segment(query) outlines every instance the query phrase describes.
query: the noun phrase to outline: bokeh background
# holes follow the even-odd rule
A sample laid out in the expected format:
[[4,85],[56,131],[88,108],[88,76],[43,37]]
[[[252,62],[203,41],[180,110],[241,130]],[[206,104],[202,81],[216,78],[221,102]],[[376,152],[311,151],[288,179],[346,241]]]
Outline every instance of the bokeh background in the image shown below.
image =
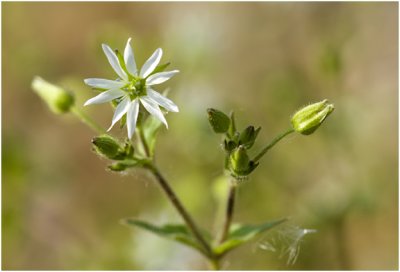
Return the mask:
[[[104,42],[115,48],[123,48],[128,37],[132,37],[137,61],[140,66],[157,47],[164,48],[163,62],[172,61],[172,69],[180,69],[181,73],[159,89],[171,87],[170,97],[180,106],[180,114],[168,114],[170,129],[161,131],[157,147],[157,161],[165,175],[201,226],[213,231],[218,227],[218,204],[225,185],[222,175],[223,156],[219,136],[212,133],[206,118],[206,108],[215,107],[227,112],[235,110],[240,128],[250,124],[263,127],[257,146],[261,146],[288,127],[291,114],[302,105],[327,98],[335,104],[336,110],[313,136],[291,135],[270,152],[248,181],[240,187],[235,218],[236,222],[255,223],[291,216],[288,225],[264,235],[228,255],[222,267],[229,269],[398,269],[398,3],[6,3],[2,2],[2,269],[205,269],[207,264],[197,253],[178,244],[119,224],[120,218],[137,217],[159,223],[180,220],[152,178],[141,170],[122,175],[104,171],[108,161],[99,159],[91,150],[90,140],[95,134],[71,115],[54,116],[30,88],[32,77],[39,75],[74,92],[79,106],[95,93],[81,81],[87,77],[115,78],[99,45]],[[299,227],[318,231],[302,238],[297,262],[288,266],[288,252]],[[107,104],[83,109],[106,128],[111,122],[112,110]],[[122,137],[126,132],[114,128],[112,134]]]

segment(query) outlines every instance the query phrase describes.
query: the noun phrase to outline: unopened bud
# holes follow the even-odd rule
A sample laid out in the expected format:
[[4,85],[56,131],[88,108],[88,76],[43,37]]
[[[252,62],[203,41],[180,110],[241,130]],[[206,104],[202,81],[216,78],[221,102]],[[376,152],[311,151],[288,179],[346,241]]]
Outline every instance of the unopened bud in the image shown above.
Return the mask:
[[215,133],[225,133],[228,131],[230,124],[230,119],[227,115],[220,111],[215,109],[209,108],[208,110],[207,108],[208,118],[210,123]]
[[119,143],[112,137],[108,135],[102,135],[96,137],[92,139],[92,144],[93,142],[94,149],[98,154],[110,159],[117,159],[120,154],[121,147]]
[[254,162],[250,160],[245,147],[241,145],[233,151],[230,156],[230,169],[233,176],[238,177],[244,177],[250,174],[250,173],[259,165],[254,163]]
[[54,85],[46,81],[39,77],[35,77],[32,82],[32,89],[44,100],[53,113],[60,114],[68,112],[74,104],[74,98],[72,94],[66,90],[56,85]]
[[301,109],[294,114],[291,120],[291,122],[295,131],[300,133],[304,135],[309,135],[313,133],[323,122],[329,114],[333,112],[334,108],[334,104],[328,104],[328,100],[324,100],[317,103],[312,104]]
[[248,149],[252,147],[261,128],[262,127],[255,129],[254,126],[249,126],[240,133],[239,144],[243,145]]

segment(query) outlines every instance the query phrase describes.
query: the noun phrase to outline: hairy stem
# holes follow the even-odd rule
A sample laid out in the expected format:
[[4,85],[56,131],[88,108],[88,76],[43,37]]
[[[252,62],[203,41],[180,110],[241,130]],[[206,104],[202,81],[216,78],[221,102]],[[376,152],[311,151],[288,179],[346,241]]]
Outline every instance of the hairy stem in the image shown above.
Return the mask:
[[144,166],[150,170],[155,177],[168,198],[181,216],[192,233],[196,239],[204,249],[206,253],[210,259],[214,259],[214,255],[210,246],[204,238],[197,226],[176,195],[170,186],[167,181],[161,174],[157,168],[151,163]]
[[224,242],[228,236],[230,227],[232,222],[234,210],[236,191],[237,184],[236,180],[231,179],[230,182],[229,192],[228,197],[226,209],[225,220],[223,227],[222,233],[220,237],[219,242],[220,244]]
[[72,107],[71,110],[72,113],[85,124],[87,125],[96,132],[100,134],[103,134],[107,132],[100,126],[95,122],[87,115],[76,107]]
[[269,150],[270,149],[281,140],[288,135],[294,132],[294,129],[291,129],[281,134],[275,138],[252,160],[255,162],[259,161]]

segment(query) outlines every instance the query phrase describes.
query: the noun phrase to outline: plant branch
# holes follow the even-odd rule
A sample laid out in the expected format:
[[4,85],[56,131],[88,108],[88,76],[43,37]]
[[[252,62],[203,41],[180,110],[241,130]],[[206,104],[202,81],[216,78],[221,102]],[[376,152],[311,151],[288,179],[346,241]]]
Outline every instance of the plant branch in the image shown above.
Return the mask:
[[85,124],[87,125],[96,132],[100,134],[105,134],[106,132],[103,128],[96,123],[87,115],[76,107],[72,107],[71,110],[72,113]]
[[161,187],[173,205],[181,216],[192,233],[196,239],[204,249],[210,259],[211,260],[216,259],[210,246],[204,238],[197,226],[176,195],[168,183],[155,166],[151,163],[144,166],[149,169],[156,178]]
[[270,149],[281,140],[288,135],[294,132],[294,129],[291,128],[291,129],[278,136],[271,141],[254,159],[252,160],[255,162],[259,161],[269,150]]
[[219,244],[223,243],[226,239],[228,236],[230,227],[232,222],[234,209],[236,192],[237,182],[233,178],[230,180],[230,184],[228,197],[226,209],[225,220],[223,227],[222,233],[219,240]]

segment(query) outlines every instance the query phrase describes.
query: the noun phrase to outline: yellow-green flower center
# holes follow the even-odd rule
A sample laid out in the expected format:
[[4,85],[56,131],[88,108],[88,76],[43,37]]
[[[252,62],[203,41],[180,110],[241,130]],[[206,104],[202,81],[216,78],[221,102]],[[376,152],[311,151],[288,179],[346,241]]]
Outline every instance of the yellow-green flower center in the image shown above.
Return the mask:
[[133,79],[130,83],[126,85],[123,89],[128,94],[131,99],[132,100],[138,97],[144,96],[147,95],[146,86],[145,82],[146,83],[145,79],[136,79],[138,80]]

